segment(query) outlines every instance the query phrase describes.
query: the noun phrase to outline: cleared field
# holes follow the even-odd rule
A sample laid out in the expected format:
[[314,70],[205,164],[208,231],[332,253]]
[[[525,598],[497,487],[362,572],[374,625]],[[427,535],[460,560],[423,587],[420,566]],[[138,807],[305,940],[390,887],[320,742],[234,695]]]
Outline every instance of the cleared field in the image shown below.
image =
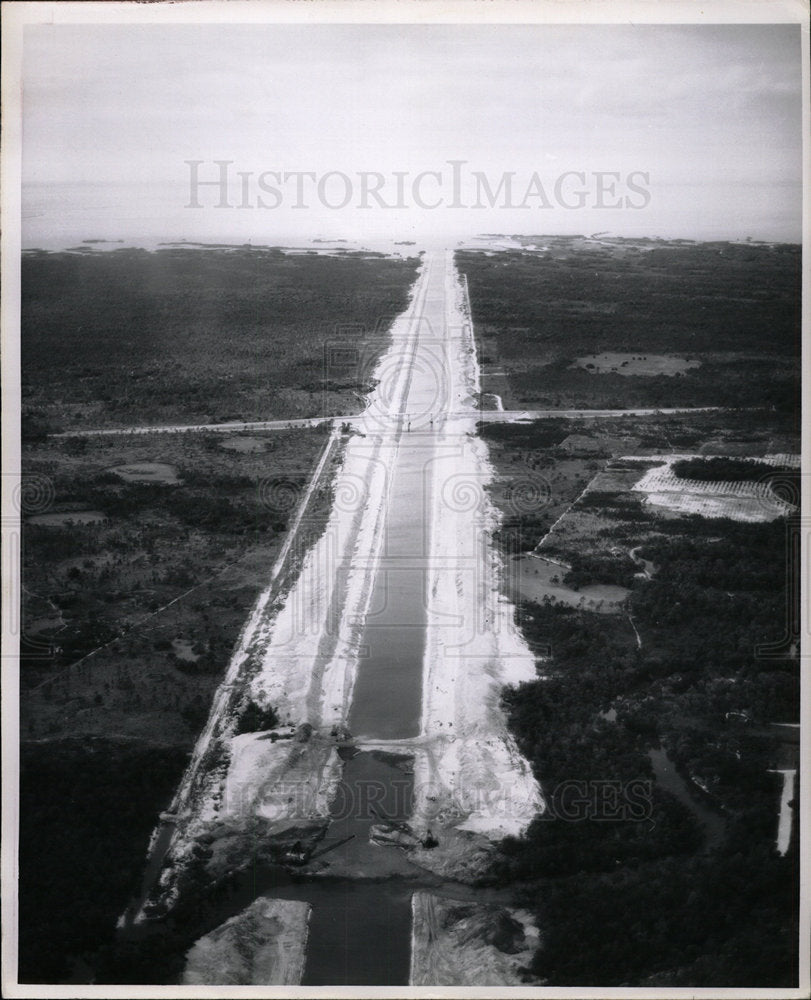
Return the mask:
[[242,453],[261,452],[267,450],[267,441],[259,438],[247,436],[234,436],[226,439],[221,442],[221,447],[225,449]]
[[117,467],[109,470],[127,482],[176,484],[180,482],[175,467],[164,463],[147,462]]
[[[643,493],[647,504],[684,514],[696,514],[711,518],[729,518],[740,521],[753,522],[773,520],[796,510],[795,506],[776,494],[771,483],[748,480],[718,481],[705,481],[681,478],[672,469],[673,464],[694,456],[668,455],[659,457],[663,464],[647,471],[632,488],[634,492]],[[784,464],[764,456],[760,462],[765,476],[771,466]],[[792,463],[797,456],[789,456]]]
[[604,352],[581,357],[576,359],[572,367],[583,368],[595,374],[614,373],[625,376],[673,376],[680,375],[691,369],[700,367],[701,362],[670,355],[638,355],[614,352]]

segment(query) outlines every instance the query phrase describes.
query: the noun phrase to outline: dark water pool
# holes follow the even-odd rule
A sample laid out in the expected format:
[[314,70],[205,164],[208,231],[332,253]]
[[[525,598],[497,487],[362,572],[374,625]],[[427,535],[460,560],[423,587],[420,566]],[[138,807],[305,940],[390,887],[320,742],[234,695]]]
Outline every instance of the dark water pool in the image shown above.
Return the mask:
[[393,483],[382,554],[373,589],[372,599],[363,634],[362,652],[349,719],[349,729],[358,737],[385,739],[406,738],[418,734],[421,714],[422,663],[425,643],[426,610],[425,605],[427,552],[428,548],[427,526],[422,515],[427,506],[433,447],[426,435],[404,433],[401,443]]
[[688,808],[692,811],[704,829],[706,838],[706,846],[708,850],[714,848],[722,841],[726,827],[724,818],[702,803],[692,793],[664,749],[658,748],[650,751],[648,755],[652,763],[656,780],[661,787],[670,792]]

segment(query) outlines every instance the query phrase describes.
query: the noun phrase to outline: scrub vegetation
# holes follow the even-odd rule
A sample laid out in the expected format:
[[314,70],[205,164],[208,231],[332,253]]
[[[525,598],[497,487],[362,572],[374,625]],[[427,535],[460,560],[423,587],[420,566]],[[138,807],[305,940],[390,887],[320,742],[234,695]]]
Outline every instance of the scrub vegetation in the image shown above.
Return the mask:
[[358,393],[368,392],[374,363],[387,342],[389,321],[405,308],[419,261],[366,254],[288,255],[278,248],[248,246],[231,248],[88,251],[81,253],[26,252],[22,264],[22,380],[25,435],[33,438],[49,430],[293,418],[358,412]]
[[[782,778],[773,771],[799,765],[798,531],[799,473],[790,463],[766,465],[754,458],[799,453],[799,246],[573,238],[534,238],[545,249],[457,254],[466,274],[484,373],[483,388],[501,393],[505,409],[730,406],[726,412],[479,425],[499,475],[492,495],[503,514],[499,536],[523,630],[538,657],[538,679],[504,693],[511,728],[545,792],[549,806],[522,837],[504,841],[502,876],[515,880],[516,901],[535,912],[542,934],[531,970],[549,986],[790,987],[798,983],[798,803],[787,853],[775,849]],[[774,520],[737,521],[650,507],[632,485],[671,453],[695,456],[673,462],[675,476],[728,489],[730,484],[761,482],[794,507]],[[627,588],[621,603],[592,608],[585,595],[609,581]],[[532,580],[553,573],[557,589],[533,589]],[[537,501],[518,508],[510,498],[522,490]],[[646,810],[635,796],[649,782]],[[664,758],[673,768],[667,778],[658,767]]]
[[[537,237],[547,249],[457,253],[457,264],[468,279],[473,318],[480,347],[484,390],[501,393],[505,409],[662,407],[687,406],[767,406],[790,412],[797,408],[799,389],[801,251],[799,246],[621,239],[593,240],[575,237]],[[658,367],[639,368],[656,354],[699,363],[698,367],[662,370],[657,374],[628,374],[629,367],[653,373]],[[629,364],[602,366],[597,358],[623,355]]]
[[[388,342],[388,321],[405,307],[418,262],[371,255],[288,256],[275,248],[226,248],[26,254],[23,261],[23,418],[21,739],[22,743],[20,963],[24,981],[87,982],[94,973],[91,951],[113,940],[116,920],[139,885],[150,834],[177,785],[248,613],[268,578],[304,489],[329,439],[329,425],[246,435],[196,433],[54,438],[48,432],[97,427],[304,416],[324,412],[358,412],[376,360]],[[332,506],[331,474],[342,453],[338,438],[277,585],[281,596]],[[241,724],[250,732],[270,719],[249,710]]]

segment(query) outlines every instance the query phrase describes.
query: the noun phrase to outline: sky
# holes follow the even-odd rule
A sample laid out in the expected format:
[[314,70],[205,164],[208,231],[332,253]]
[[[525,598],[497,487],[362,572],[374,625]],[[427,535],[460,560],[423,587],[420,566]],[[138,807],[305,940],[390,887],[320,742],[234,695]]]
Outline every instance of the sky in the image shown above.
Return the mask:
[[[274,243],[326,239],[452,241],[479,233],[609,233],[667,238],[801,240],[801,33],[798,25],[211,25],[122,25],[39,25],[26,27],[23,61],[23,247],[57,247],[84,239],[175,240]],[[200,181],[227,180],[224,194],[217,184],[192,185],[194,168]]]

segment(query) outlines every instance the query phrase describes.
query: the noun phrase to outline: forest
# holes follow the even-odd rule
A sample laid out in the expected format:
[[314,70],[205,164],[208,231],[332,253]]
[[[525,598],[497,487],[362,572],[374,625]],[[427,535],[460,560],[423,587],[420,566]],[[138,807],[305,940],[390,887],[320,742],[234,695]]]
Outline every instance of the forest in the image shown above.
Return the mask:
[[116,923],[129,897],[138,891],[149,839],[157,813],[168,805],[188,756],[182,748],[96,738],[75,738],[43,743],[22,743],[20,769],[20,800],[19,981],[35,983],[88,982],[93,973],[93,955],[101,947],[114,941]]
[[[160,810],[167,807],[256,595],[268,586],[270,569],[314,464],[329,440],[329,428],[315,427],[246,436],[197,433],[51,439],[25,446],[24,474],[51,485],[46,510],[23,511],[23,628],[21,687],[21,747],[20,970],[22,979],[34,982],[87,982],[97,973],[97,951],[114,944],[116,920],[139,885],[150,835]],[[332,500],[329,477],[313,494],[304,519],[300,547],[321,531]],[[248,703],[237,724],[246,733],[271,721],[271,715]],[[126,480],[121,472],[158,467],[169,481]],[[83,524],[61,522],[62,513],[90,509],[101,517]],[[295,570],[302,550],[296,545],[278,586]]]
[[710,458],[694,458],[673,462],[672,471],[681,478],[711,482],[758,482],[777,485],[779,489],[788,491],[799,498],[801,474],[799,468],[776,465],[769,465],[749,460],[725,457],[714,457]]
[[[775,850],[783,768],[798,768],[799,677],[799,513],[760,523],[656,512],[631,486],[664,455],[682,451],[699,456],[672,465],[676,474],[716,481],[768,480],[787,499],[798,502],[797,471],[756,460],[766,454],[799,452],[796,411],[766,407],[715,412],[478,424],[498,475],[490,493],[502,516],[495,537],[509,566],[516,553],[533,549],[545,538],[537,554],[561,563],[560,578],[573,589],[604,581],[627,587],[628,596],[615,614],[601,614],[565,604],[552,593],[537,602],[518,596],[518,624],[537,658],[538,679],[505,691],[503,702],[510,728],[541,784],[548,806],[522,837],[504,840],[499,877],[513,883],[516,903],[535,911],[543,939],[531,969],[549,987],[788,987],[797,983],[799,844],[796,801],[791,843],[784,857]],[[511,485],[542,476],[546,491],[537,509],[516,510],[510,503]],[[666,782],[658,769],[663,753],[674,774]]]
[[419,260],[352,254],[336,255],[289,255],[277,248],[122,249],[107,252],[61,253],[29,252],[23,255],[21,301],[24,434],[35,437],[49,431],[93,427],[258,420],[358,412],[358,394],[369,390],[374,364],[386,344],[390,320],[405,308]]
[[[787,986],[797,983],[797,827],[788,853],[781,858],[774,849],[781,782],[771,771],[782,763],[784,751],[775,723],[795,723],[799,717],[799,657],[790,640],[799,623],[785,618],[796,581],[786,569],[790,526],[783,520],[758,525],[695,517],[659,521],[656,534],[639,551],[657,566],[652,580],[635,580],[627,608],[642,641],[639,646],[627,618],[601,616],[547,601],[521,607],[521,627],[534,647],[550,651],[538,666],[543,678],[504,693],[509,724],[547,795],[550,809],[533,823],[525,837],[506,841],[503,875],[519,881],[518,898],[535,909],[546,936],[532,968],[550,986]],[[711,846],[697,817],[654,780],[646,818],[628,810],[597,821],[564,822],[559,797],[574,780],[590,789],[614,781],[621,789],[653,777],[649,752],[663,746],[694,794],[725,820],[722,841]]]
[[[456,252],[458,267],[468,278],[473,320],[479,338],[489,344],[482,375],[496,369],[508,373],[509,392],[504,400],[505,408],[589,407],[764,406],[795,414],[799,397],[800,307],[800,246],[650,241],[613,240],[611,247],[566,237],[542,237],[548,251]],[[606,351],[674,355],[701,365],[675,377],[656,375],[595,374],[574,365],[577,358]]]

